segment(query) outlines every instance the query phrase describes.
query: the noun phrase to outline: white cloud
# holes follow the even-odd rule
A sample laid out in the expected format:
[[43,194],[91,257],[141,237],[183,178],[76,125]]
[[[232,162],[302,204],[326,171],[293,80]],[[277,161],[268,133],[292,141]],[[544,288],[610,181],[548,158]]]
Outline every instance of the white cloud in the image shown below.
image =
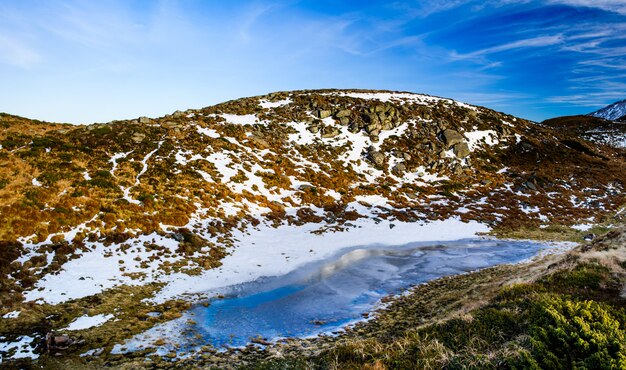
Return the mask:
[[465,59],[473,59],[492,54],[510,50],[532,47],[541,47],[559,44],[563,42],[563,35],[553,35],[551,36],[542,36],[526,39],[516,41],[482,49],[472,52],[464,54],[459,54],[455,52],[452,53],[452,58],[460,60]]
[[583,7],[596,8],[601,9],[607,11],[614,12],[626,15],[626,0],[549,0],[548,3],[553,4],[560,4],[573,6],[578,7]]

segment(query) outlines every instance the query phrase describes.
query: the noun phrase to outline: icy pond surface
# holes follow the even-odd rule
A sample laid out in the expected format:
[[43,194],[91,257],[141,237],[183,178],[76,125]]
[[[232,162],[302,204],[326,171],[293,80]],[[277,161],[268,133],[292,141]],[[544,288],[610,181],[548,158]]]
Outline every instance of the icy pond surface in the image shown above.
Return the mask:
[[501,264],[519,262],[532,257],[542,250],[553,248],[544,244],[525,241],[508,241],[484,239],[467,239],[452,242],[430,243],[416,243],[400,246],[374,246],[349,248],[326,260],[310,264],[284,276],[269,277],[211,292],[210,296],[223,295],[224,298],[211,299],[208,306],[199,303],[177,320],[160,325],[114,348],[114,352],[126,352],[148,347],[158,339],[164,344],[159,349],[159,353],[166,353],[176,348],[183,353],[203,345],[222,346],[246,346],[253,338],[271,340],[287,337],[307,337],[338,330],[347,325],[362,319],[364,314],[374,309],[383,296],[400,293],[411,286],[444,276],[458,274]]

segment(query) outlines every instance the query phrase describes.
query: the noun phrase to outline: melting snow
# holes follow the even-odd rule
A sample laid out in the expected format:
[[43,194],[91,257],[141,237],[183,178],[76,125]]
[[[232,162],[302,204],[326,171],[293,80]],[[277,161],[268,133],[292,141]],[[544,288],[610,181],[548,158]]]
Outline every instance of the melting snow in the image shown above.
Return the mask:
[[[15,350],[15,353],[9,358],[12,359],[29,358],[36,359],[40,356],[34,352],[35,348],[31,347],[31,343],[36,339],[29,336],[22,336],[15,342],[3,342],[4,338],[0,337],[0,352],[7,352]],[[0,365],[5,358],[0,353]]]
[[3,315],[2,318],[6,319],[10,319],[19,317],[20,313],[20,311],[11,311],[13,312],[9,312]]
[[594,226],[591,224],[577,224],[579,225],[574,225],[570,227],[572,228],[581,231],[586,231],[592,228]]
[[240,125],[252,125],[256,123],[257,123],[257,119],[256,115],[252,114],[243,115],[225,114],[221,114],[221,115],[228,123]]
[[217,131],[213,129],[205,128],[198,126],[197,127],[197,132],[200,134],[213,138],[218,138],[221,136],[220,135]]
[[486,144],[490,146],[497,144],[499,142],[497,133],[493,130],[484,130],[482,131],[475,131],[467,132],[463,135],[468,139],[468,144],[469,148],[473,151],[481,144]]
[[263,100],[260,102],[260,106],[265,109],[274,108],[286,105],[292,102],[291,98],[286,98],[286,99],[274,102],[266,101],[268,100]]
[[102,314],[91,316],[82,316],[76,319],[70,323],[67,327],[61,330],[81,330],[99,326],[113,318],[113,315],[109,314],[108,315]]

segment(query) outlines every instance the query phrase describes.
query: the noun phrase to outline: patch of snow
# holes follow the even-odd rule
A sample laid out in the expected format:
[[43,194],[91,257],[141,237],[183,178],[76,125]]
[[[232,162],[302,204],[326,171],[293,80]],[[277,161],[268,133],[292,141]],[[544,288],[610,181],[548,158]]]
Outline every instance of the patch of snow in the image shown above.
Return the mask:
[[[182,258],[176,253],[179,244],[173,239],[154,233],[147,235],[143,235],[127,240],[126,244],[133,246],[123,251],[110,246],[108,247],[99,242],[85,243],[91,250],[83,252],[80,256],[65,263],[57,273],[46,275],[37,282],[33,290],[24,292],[25,301],[33,301],[40,300],[51,304],[55,304],[96,294],[118,285],[139,285],[155,281],[162,273],[159,268],[161,264],[166,262],[173,263]],[[165,252],[170,257],[162,256],[155,258],[160,251],[144,249],[144,243],[153,243],[163,247]],[[146,276],[134,280],[129,274],[133,273],[146,274]]]
[[90,350],[89,350],[79,355],[81,356],[79,357],[95,356],[103,352],[104,350],[104,348],[95,348]]
[[367,100],[378,100],[382,102],[387,102],[391,101],[397,103],[402,103],[409,102],[424,105],[430,105],[442,101],[462,107],[478,111],[477,107],[450,99],[437,97],[423,94],[390,92],[371,93],[359,92],[333,92],[325,94],[326,95],[343,96]]
[[88,181],[92,179],[87,170],[86,169],[83,173],[83,176],[86,181]]
[[274,102],[271,102],[266,100],[262,100],[259,105],[263,108],[266,109],[280,107],[288,104],[292,102],[291,98],[286,98],[286,99]]
[[574,225],[570,227],[572,228],[581,231],[587,231],[593,227],[595,225],[589,224],[577,224],[579,225]]
[[238,172],[237,170],[230,167],[232,160],[225,152],[216,152],[218,153],[213,153],[206,158],[206,160],[213,164],[222,177],[221,182],[224,183],[228,183],[232,177],[234,177]]
[[41,182],[38,181],[37,178],[33,177],[32,181],[32,185],[37,187],[41,187],[42,186]]
[[256,115],[252,114],[243,115],[227,114],[221,114],[221,115],[228,123],[240,125],[252,125],[256,123],[257,123],[258,119],[257,119]]
[[113,318],[114,316],[110,314],[107,315],[103,314],[97,314],[99,315],[89,316],[85,315],[77,318],[73,321],[65,328],[60,330],[72,330],[70,331],[78,330],[82,330],[102,325],[103,324]]
[[293,128],[298,132],[293,134],[289,134],[289,141],[292,141],[299,145],[308,145],[313,143],[319,135],[314,134],[307,130],[307,122],[293,122],[288,125]]
[[123,158],[127,157],[133,151],[130,151],[125,153],[123,152],[117,153],[111,157],[112,158],[108,161],[112,163],[112,168],[110,171],[113,176],[117,167],[117,160]]
[[497,133],[493,130],[478,130],[464,133],[464,135],[468,140],[468,145],[470,150],[474,151],[479,145],[484,144],[491,146],[495,145],[499,142]]
[[[3,353],[9,352],[15,350],[15,353],[8,359],[18,359],[25,358],[36,359],[40,356],[34,352],[35,348],[30,344],[36,339],[29,336],[22,336],[15,342],[4,342],[2,337],[0,340],[0,353],[5,352]],[[4,356],[0,354],[0,365],[4,359],[5,360]]]
[[220,135],[216,130],[208,128],[204,128],[199,126],[197,126],[197,132],[200,134],[213,138],[218,138],[221,136]]
[[9,312],[3,315],[2,318],[6,319],[10,319],[19,317],[19,316],[21,312],[19,311],[11,311],[13,312]]

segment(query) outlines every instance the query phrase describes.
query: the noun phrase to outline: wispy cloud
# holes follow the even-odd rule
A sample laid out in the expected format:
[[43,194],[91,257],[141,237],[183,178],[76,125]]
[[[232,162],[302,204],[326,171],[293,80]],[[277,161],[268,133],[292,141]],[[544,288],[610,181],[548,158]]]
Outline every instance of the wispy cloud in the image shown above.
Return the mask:
[[13,66],[26,69],[30,68],[38,64],[42,61],[42,57],[37,51],[30,47],[25,43],[17,39],[6,36],[0,35],[0,61]]
[[626,1],[622,0],[549,0],[546,2],[553,4],[560,4],[573,6],[578,7],[598,8],[606,11],[615,12],[621,14],[626,14]]
[[486,48],[463,54],[459,54],[453,51],[451,55],[453,59],[475,59],[475,58],[493,54],[516,49],[529,48],[534,48],[555,45],[563,42],[563,35],[549,35],[547,36],[540,36],[506,43]]

